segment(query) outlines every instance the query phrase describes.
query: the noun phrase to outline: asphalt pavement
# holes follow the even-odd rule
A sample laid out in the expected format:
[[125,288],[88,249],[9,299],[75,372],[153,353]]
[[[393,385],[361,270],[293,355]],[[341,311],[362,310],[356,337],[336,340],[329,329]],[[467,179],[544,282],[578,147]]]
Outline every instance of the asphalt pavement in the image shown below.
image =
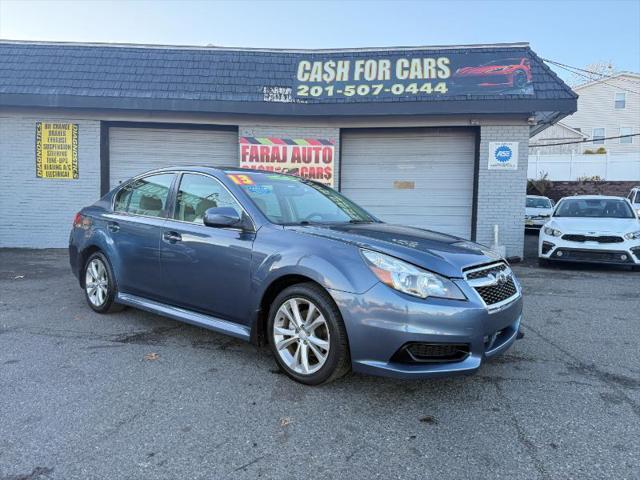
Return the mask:
[[[224,336],[133,309],[110,315],[97,315],[88,308],[63,251],[0,250],[0,480],[83,479],[328,479],[339,478],[394,479],[565,479],[640,478],[640,273],[611,268],[566,267],[540,270],[532,259],[514,266],[525,292],[524,337],[506,355],[486,364],[476,375],[424,381],[397,381],[353,374],[319,389],[297,385],[279,372],[268,351]],[[535,236],[526,236],[528,252],[535,246]]]

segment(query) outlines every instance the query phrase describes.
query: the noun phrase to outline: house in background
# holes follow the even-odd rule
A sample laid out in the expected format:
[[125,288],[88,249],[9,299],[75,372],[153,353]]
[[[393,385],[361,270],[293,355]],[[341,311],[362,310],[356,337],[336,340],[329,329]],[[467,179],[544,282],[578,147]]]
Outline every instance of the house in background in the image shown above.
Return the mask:
[[586,143],[569,143],[572,142],[579,142],[588,139],[588,136],[580,131],[570,127],[563,122],[560,122],[547,128],[540,133],[532,137],[529,143],[530,147],[529,154],[534,155],[563,154],[581,154],[585,148]]
[[609,154],[637,154],[640,158],[640,137],[631,137],[607,140],[602,139],[609,137],[640,133],[640,74],[628,72],[622,72],[609,77],[592,81],[572,88],[579,95],[577,113],[563,119],[564,124],[586,135],[592,141],[578,146],[583,148],[578,153],[583,153],[585,149],[596,150],[600,147],[604,147]]

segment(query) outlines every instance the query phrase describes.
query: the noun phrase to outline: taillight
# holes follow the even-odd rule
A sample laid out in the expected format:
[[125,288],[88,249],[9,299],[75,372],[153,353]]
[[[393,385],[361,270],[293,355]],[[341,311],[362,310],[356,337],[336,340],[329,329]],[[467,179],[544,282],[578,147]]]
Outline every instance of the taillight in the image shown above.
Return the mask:
[[90,218],[86,217],[79,212],[74,216],[73,226],[76,228],[80,228],[87,229],[91,226],[91,222]]

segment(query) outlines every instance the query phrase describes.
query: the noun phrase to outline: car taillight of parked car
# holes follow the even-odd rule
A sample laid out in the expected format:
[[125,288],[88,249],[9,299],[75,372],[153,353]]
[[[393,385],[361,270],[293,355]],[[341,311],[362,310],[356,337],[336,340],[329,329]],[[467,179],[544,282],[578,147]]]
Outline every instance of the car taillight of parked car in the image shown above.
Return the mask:
[[91,225],[91,219],[85,216],[80,213],[77,213],[74,218],[73,224],[75,228],[79,228],[88,229]]

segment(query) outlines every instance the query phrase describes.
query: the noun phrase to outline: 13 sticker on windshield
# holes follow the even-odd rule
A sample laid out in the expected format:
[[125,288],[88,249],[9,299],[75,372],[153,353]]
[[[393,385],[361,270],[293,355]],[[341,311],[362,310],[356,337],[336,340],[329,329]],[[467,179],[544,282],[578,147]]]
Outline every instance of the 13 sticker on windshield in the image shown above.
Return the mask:
[[235,184],[240,185],[253,185],[254,183],[252,179],[247,175],[243,174],[228,174],[227,177],[231,179]]

